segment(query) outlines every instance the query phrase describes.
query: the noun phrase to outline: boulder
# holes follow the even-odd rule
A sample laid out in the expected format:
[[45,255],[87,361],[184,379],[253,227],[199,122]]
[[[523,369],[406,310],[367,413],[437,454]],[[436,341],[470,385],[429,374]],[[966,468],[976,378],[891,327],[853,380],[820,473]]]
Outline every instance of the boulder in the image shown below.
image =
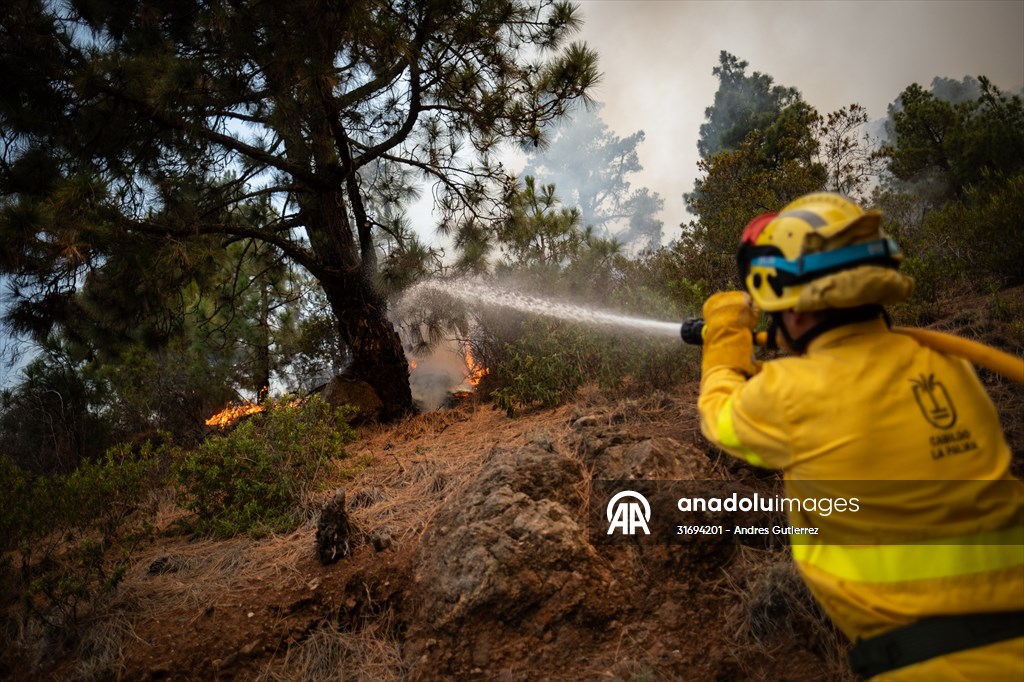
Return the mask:
[[584,477],[580,465],[568,457],[535,444],[518,451],[494,449],[482,468],[482,475],[457,494],[452,495],[433,520],[423,540],[416,580],[425,607],[424,620],[434,627],[458,630],[477,617],[514,626],[528,617],[532,627],[541,631],[551,622],[571,612],[584,612],[600,622],[610,576],[587,542],[587,531],[577,521],[583,500]]
[[612,445],[595,454],[592,460],[594,479],[618,479],[709,480],[721,478],[714,471],[713,465],[703,454],[686,447],[674,439],[666,437],[656,437],[638,442]]
[[358,408],[358,412],[350,421],[354,424],[377,421],[383,408],[383,404],[376,392],[367,382],[338,375],[330,380],[322,390],[321,396],[324,401],[333,406],[351,405]]

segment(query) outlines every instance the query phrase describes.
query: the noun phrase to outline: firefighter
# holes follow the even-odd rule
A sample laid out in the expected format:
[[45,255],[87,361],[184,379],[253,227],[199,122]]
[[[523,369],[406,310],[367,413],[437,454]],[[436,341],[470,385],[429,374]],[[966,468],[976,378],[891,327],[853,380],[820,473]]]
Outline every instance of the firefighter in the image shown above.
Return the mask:
[[[1011,455],[993,405],[969,363],[922,346],[908,336],[891,332],[883,306],[907,300],[914,281],[900,272],[901,250],[881,229],[881,213],[864,210],[839,194],[817,193],[798,198],[778,213],[754,218],[744,232],[737,259],[746,292],[722,292],[709,297],[703,309],[706,326],[699,405],[703,434],[722,449],[752,464],[782,470],[787,498],[851,494],[854,481],[876,481],[859,484],[861,511],[824,516],[789,511],[792,526],[821,526],[818,536],[793,536],[792,553],[807,586],[837,626],[855,642],[850,661],[858,673],[874,680],[1024,680],[1024,510],[1020,482],[1009,473]],[[770,334],[791,354],[761,364],[753,359],[753,334],[761,309],[771,316]]]

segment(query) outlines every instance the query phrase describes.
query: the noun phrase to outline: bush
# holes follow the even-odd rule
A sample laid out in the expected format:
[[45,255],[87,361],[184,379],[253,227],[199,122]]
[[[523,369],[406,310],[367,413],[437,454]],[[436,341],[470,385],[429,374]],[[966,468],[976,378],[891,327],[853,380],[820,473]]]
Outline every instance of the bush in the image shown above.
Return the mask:
[[17,548],[26,530],[31,512],[29,502],[30,478],[10,457],[0,455],[0,488],[5,492],[0,497],[0,553]]
[[[248,418],[226,435],[211,437],[186,455],[175,465],[175,477],[180,486],[179,502],[196,516],[191,529],[198,533],[224,537],[245,533],[255,537],[294,529],[301,521],[300,507],[309,486],[315,482],[321,469],[331,461],[347,458],[344,445],[354,440],[355,433],[347,421],[355,411],[349,407],[335,409],[315,396],[301,405],[286,403],[270,403],[266,411]],[[349,472],[354,472],[359,465],[353,465]]]
[[898,322],[910,324],[928,324],[935,321],[944,309],[946,299],[966,294],[977,295],[1024,283],[1024,276],[1020,264],[1024,256],[1024,240],[1019,239],[1017,222],[1024,209],[1024,174],[1019,173],[1007,178],[986,175],[986,192],[975,188],[966,189],[962,198],[925,212],[917,225],[900,210],[905,205],[913,205],[913,197],[895,192],[880,195],[883,210],[893,213],[895,218],[887,224],[907,255],[900,269],[915,278],[915,293],[907,304],[893,308]]
[[0,550],[18,549],[29,560],[40,548],[55,544],[72,531],[82,534],[92,531],[97,532],[102,543],[109,544],[116,539],[127,517],[137,506],[149,488],[151,469],[156,461],[149,443],[143,445],[141,454],[135,454],[127,444],[111,448],[100,460],[83,462],[69,474],[38,477],[34,479],[7,457],[0,458],[0,483],[6,492],[0,503]]
[[515,341],[505,343],[500,357],[489,366],[496,368],[491,396],[497,406],[513,416],[516,410],[538,403],[549,409],[569,401],[583,384],[593,382],[605,389],[620,388],[628,381],[632,387],[642,390],[669,387],[696,371],[695,354],[678,340],[664,340],[615,336],[594,327],[573,325],[542,318],[526,320]]
[[[9,458],[0,457],[0,484],[5,492],[0,501],[0,552],[16,551],[21,560],[20,583],[13,591],[19,592],[27,618],[44,626],[49,637],[65,643],[77,633],[83,614],[103,602],[118,585],[124,574],[134,544],[147,535],[150,528],[145,520],[136,518],[135,523],[129,523],[129,518],[148,492],[154,452],[147,443],[138,455],[127,445],[112,448],[96,461],[85,460],[72,473],[32,478]],[[111,553],[116,545],[120,550],[115,558]]]

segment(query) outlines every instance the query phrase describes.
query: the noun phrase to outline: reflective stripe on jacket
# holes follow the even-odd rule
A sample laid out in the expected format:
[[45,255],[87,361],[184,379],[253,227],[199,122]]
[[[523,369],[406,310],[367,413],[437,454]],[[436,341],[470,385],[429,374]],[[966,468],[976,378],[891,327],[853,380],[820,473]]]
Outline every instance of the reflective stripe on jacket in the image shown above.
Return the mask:
[[[1008,474],[1010,455],[995,408],[968,362],[926,349],[907,336],[890,333],[882,319],[835,328],[813,341],[805,355],[768,361],[751,380],[729,367],[708,367],[702,378],[699,406],[704,435],[727,451],[755,465],[783,469],[786,497],[842,495],[845,481],[917,481],[913,485],[879,486],[862,512],[822,516],[790,511],[793,526],[819,526],[823,537],[844,537],[849,544],[815,544],[814,536],[794,536],[793,554],[810,589],[835,622],[850,638],[868,637],[929,615],[1024,609],[1024,504],[1021,483]],[[920,536],[929,541],[906,540]]]

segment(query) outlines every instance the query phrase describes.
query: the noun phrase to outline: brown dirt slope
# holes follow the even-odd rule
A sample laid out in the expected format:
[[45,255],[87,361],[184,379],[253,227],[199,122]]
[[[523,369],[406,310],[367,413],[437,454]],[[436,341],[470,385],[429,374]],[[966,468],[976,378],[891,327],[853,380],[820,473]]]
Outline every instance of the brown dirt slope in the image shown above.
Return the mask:
[[[363,427],[352,452],[370,457],[370,467],[344,485],[354,536],[354,553],[333,565],[321,566],[314,548],[316,510],[334,491],[325,491],[311,504],[307,523],[293,533],[260,540],[197,541],[167,532],[133,554],[131,567],[114,596],[87,618],[69,657],[49,638],[7,612],[0,629],[10,640],[0,654],[0,679],[232,680],[711,680],[850,680],[843,643],[808,596],[783,547],[596,547],[587,540],[587,505],[591,477],[738,479],[752,486],[772,486],[772,478],[712,451],[697,432],[695,384],[668,393],[621,400],[585,390],[571,407],[527,413],[513,420],[470,398],[453,409],[420,415],[390,427]],[[1020,355],[1024,352],[1024,288],[982,299],[934,327],[988,341]],[[1002,414],[1018,466],[1024,461],[1024,389],[980,371]],[[166,531],[181,513],[166,497],[157,501],[156,531]]]
[[[75,648],[76,658],[55,660],[42,646],[23,645],[1,670],[14,677],[71,679],[192,680],[747,680],[845,680],[841,645],[808,598],[783,551],[749,546],[709,551],[669,547],[594,547],[587,541],[586,510],[591,475],[755,479],[754,471],[715,460],[696,431],[694,385],[674,393],[614,401],[588,391],[572,406],[513,418],[470,400],[454,409],[421,415],[393,427],[365,427],[352,450],[372,457],[371,467],[344,485],[356,541],[352,555],[330,566],[320,565],[314,549],[314,518],[293,533],[262,540],[195,541],[171,534],[138,551],[114,599],[99,610]],[[166,529],[180,512],[164,500],[156,524]]]

